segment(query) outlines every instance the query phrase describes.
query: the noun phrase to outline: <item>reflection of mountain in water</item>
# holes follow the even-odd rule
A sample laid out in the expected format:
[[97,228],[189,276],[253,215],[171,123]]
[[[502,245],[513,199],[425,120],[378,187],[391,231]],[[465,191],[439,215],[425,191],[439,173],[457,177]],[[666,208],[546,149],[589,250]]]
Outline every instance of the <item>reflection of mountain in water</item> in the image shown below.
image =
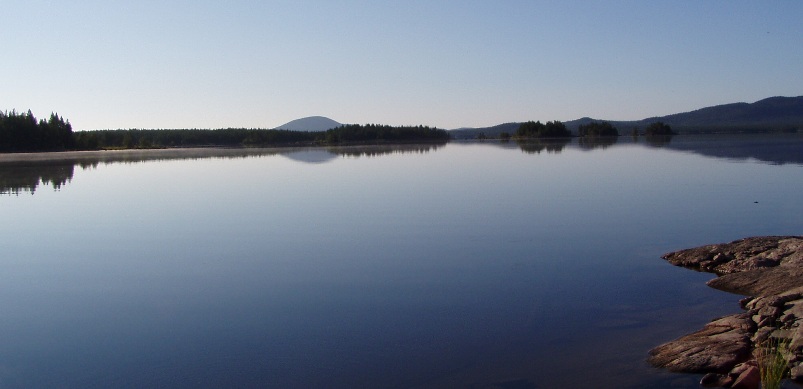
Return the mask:
[[[708,135],[645,136],[636,138],[620,136],[617,142],[610,145],[601,146],[600,148],[615,147],[622,145],[638,145],[692,153],[710,157],[734,160],[743,160],[752,159],[773,164],[798,164],[803,165],[803,134],[712,134]],[[591,147],[580,137],[577,144],[582,150]]]
[[702,135],[676,136],[666,148],[674,150],[684,151],[711,157],[738,160],[754,159],[773,164],[798,164],[803,165],[803,134],[768,134],[758,135],[746,134],[744,135]]
[[[224,159],[257,158],[265,156],[282,155],[293,160],[306,163],[326,163],[338,157],[375,157],[398,154],[421,154],[431,152],[443,147],[445,143],[433,144],[358,146],[320,148],[244,149],[184,149],[51,153],[15,154],[0,154],[0,194],[34,193],[41,186],[51,186],[58,191],[72,180],[76,166],[85,169],[96,167],[100,164],[131,163],[154,161],[219,158]],[[578,139],[576,145],[570,139],[554,140],[536,140],[517,142],[515,146],[509,143],[488,143],[489,147],[518,148],[527,153],[536,154],[543,152],[559,153],[568,146],[583,149],[598,149],[616,148],[622,145],[639,145],[693,153],[711,157],[735,160],[753,159],[774,164],[803,164],[803,134],[764,134],[760,135],[692,135],[676,136],[670,139],[653,139],[621,137],[617,140],[588,140]]]
[[285,153],[280,153],[280,155],[299,162],[318,164],[328,162],[337,157],[336,155],[326,150],[318,148],[297,150]]
[[328,162],[340,156],[357,157],[365,156],[374,157],[385,155],[410,153],[417,154],[432,151],[444,146],[446,142],[437,144],[422,144],[336,147],[322,148],[228,148],[127,150],[113,151],[36,153],[24,154],[0,154],[0,194],[34,193],[40,186],[47,185],[59,190],[73,179],[75,166],[85,169],[96,167],[100,164],[131,163],[177,160],[256,158],[266,156],[281,155],[298,162],[319,164]]

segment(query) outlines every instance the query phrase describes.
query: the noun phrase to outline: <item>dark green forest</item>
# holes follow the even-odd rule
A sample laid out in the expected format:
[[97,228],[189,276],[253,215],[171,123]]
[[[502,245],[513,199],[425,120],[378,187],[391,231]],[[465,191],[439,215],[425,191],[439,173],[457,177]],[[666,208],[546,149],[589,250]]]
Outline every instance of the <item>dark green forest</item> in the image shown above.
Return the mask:
[[316,133],[290,131],[285,130],[249,129],[226,128],[213,130],[207,129],[186,129],[144,130],[140,129],[83,131],[75,133],[75,142],[77,150],[118,149],[135,149],[210,146],[225,146],[229,147],[252,146],[263,146],[305,144],[316,142]]
[[217,146],[238,147],[358,144],[365,143],[410,142],[446,142],[449,138],[448,131],[426,126],[395,126],[370,124],[364,125],[345,125],[322,132],[292,131],[287,130],[231,128],[221,129],[164,129],[156,130],[134,129],[79,131],[73,132],[70,123],[54,113],[49,120],[38,120],[29,112],[21,114],[14,112],[0,112],[0,152],[23,152],[44,151],[157,148]]
[[423,141],[447,141],[449,138],[449,133],[445,130],[424,126],[407,126],[395,127],[387,125],[379,125],[373,124],[363,125],[349,124],[325,131],[325,144],[354,143],[380,141],[404,142]]
[[70,123],[53,112],[48,120],[37,120],[30,110],[25,113],[9,112],[0,112],[0,152],[56,151],[74,149],[75,141]]
[[662,122],[653,122],[649,126],[645,128],[644,133],[645,136],[670,136],[675,134],[670,126]]
[[539,121],[535,122],[529,121],[520,124],[515,135],[518,138],[557,138],[572,137],[571,133],[561,121],[550,121],[544,124]]
[[617,128],[612,125],[608,122],[603,121],[601,122],[594,122],[583,124],[578,127],[578,137],[614,137],[619,136],[619,132]]

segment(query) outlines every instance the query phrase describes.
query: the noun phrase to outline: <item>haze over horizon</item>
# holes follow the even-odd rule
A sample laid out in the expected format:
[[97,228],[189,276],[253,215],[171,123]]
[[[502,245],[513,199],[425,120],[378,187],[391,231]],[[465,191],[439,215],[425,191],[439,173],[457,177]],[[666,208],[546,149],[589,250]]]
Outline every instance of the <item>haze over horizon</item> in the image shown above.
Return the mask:
[[633,120],[684,112],[712,105],[757,101],[771,96],[803,96],[803,53],[801,49],[803,2],[710,1],[706,2],[563,2],[519,1],[454,3],[422,1],[398,2],[325,1],[227,2],[83,1],[64,3],[12,0],[5,2],[4,54],[0,67],[3,77],[0,110],[31,111],[40,118],[55,112],[70,120],[74,129],[272,127],[306,116],[325,116],[342,123],[423,124],[441,128],[480,127],[515,121],[573,120],[586,116],[611,120]]

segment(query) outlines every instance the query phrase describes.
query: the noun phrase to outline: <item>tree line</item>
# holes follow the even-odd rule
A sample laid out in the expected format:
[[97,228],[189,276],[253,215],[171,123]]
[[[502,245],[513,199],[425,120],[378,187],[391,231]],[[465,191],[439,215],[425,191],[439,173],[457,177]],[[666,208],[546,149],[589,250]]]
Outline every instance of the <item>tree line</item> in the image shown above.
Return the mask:
[[417,126],[405,126],[395,127],[387,125],[369,124],[365,125],[347,124],[326,131],[324,137],[325,143],[334,144],[348,142],[366,142],[381,141],[401,142],[424,141],[447,141],[449,137],[448,131],[421,125]]
[[207,146],[225,146],[229,147],[294,144],[309,143],[315,140],[314,134],[294,131],[280,130],[230,128],[224,129],[176,129],[150,130],[138,129],[81,131],[75,133],[75,142],[77,150],[167,148],[180,147]]
[[[521,123],[512,123],[486,128],[491,132],[479,131],[474,138],[481,140],[490,139],[496,137],[504,141],[512,139],[523,140],[545,138],[564,138],[573,137],[572,133],[565,124],[559,121],[551,121],[544,123],[537,121],[529,121]],[[576,136],[580,138],[598,138],[617,137],[621,135],[619,129],[608,121],[592,121],[578,126]],[[663,136],[671,136],[676,134],[669,125],[662,122],[652,122],[641,132],[637,127],[632,129],[631,135],[635,136],[644,135],[648,137]],[[493,132],[502,126],[506,130],[516,130],[512,134],[507,131]]]
[[644,134],[646,136],[668,136],[675,135],[675,133],[668,124],[661,122],[653,122],[645,129]]
[[619,136],[619,132],[617,128],[612,125],[608,122],[592,122],[578,126],[578,137],[615,137]]
[[[557,120],[544,123],[537,121],[528,121],[519,124],[513,136],[507,132],[501,132],[498,137],[504,141],[513,137],[518,139],[543,138],[568,138],[573,136],[571,131],[567,128],[565,124]],[[579,126],[578,133],[578,137],[590,137],[619,136],[618,130],[608,122],[593,122]],[[480,132],[477,136],[478,139],[487,139],[488,137],[484,132]]]
[[288,130],[232,128],[218,129],[162,129],[158,130],[130,129],[82,131],[73,132],[70,123],[54,113],[47,121],[43,120],[37,121],[30,111],[20,114],[14,112],[0,112],[0,152],[21,152],[44,151],[117,149],[190,147],[209,146],[248,147],[298,145],[332,145],[350,143],[422,142],[446,142],[449,138],[449,134],[446,130],[425,126],[395,126],[371,124],[361,125],[354,124],[344,125],[320,132],[292,131]]
[[55,113],[51,114],[48,120],[37,120],[29,109],[26,113],[18,113],[12,110],[11,112],[0,112],[0,152],[55,151],[73,149],[75,146],[73,132],[70,123]]
[[521,123],[518,128],[515,135],[519,138],[559,138],[572,137],[571,133],[563,123],[559,121],[549,121],[545,124],[540,122],[526,121],[528,122]]

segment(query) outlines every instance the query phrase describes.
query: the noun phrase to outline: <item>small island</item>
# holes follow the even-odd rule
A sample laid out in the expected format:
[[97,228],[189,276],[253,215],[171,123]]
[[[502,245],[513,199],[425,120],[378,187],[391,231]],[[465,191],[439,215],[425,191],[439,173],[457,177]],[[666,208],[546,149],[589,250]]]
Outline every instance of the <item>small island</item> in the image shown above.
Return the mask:
[[649,125],[644,131],[644,135],[648,137],[653,136],[671,136],[676,134],[669,125],[662,122],[654,122]]
[[740,302],[744,312],[715,319],[698,331],[661,345],[650,351],[648,360],[652,365],[675,372],[705,374],[701,382],[702,386],[747,389],[759,388],[761,384],[756,356],[763,346],[769,343],[787,345],[782,354],[791,379],[803,383],[803,236],[769,236],[742,239],[730,243],[709,245],[665,254],[663,258],[674,265],[719,275],[707,284],[716,289],[746,296]]
[[598,122],[594,121],[586,124],[579,125],[578,130],[578,137],[619,137],[619,132],[617,128],[606,121]]
[[518,128],[515,135],[518,138],[567,138],[572,136],[572,134],[562,122],[558,121],[549,121],[545,124],[538,121],[535,122],[531,121],[526,121],[528,122],[521,123]]

